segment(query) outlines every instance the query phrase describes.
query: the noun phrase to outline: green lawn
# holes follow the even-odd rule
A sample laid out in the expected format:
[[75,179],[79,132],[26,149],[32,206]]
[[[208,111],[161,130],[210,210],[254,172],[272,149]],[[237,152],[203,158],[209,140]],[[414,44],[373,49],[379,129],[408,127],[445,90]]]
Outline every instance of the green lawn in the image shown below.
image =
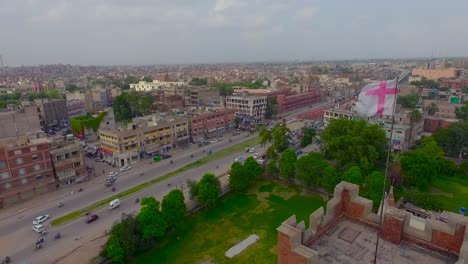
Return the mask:
[[[187,217],[182,230],[177,234],[171,234],[156,248],[139,256],[132,263],[273,263],[277,263],[277,233],[276,228],[291,215],[296,214],[298,221],[305,220],[307,226],[310,213],[326,203],[318,196],[308,196],[301,194],[297,188],[289,188],[264,180],[256,186],[251,188],[248,194],[239,195],[229,194],[222,199],[216,208],[202,211]],[[260,239],[246,250],[232,259],[225,258],[224,254],[227,250],[253,233],[259,235]]]
[[468,177],[459,176],[457,177],[438,176],[432,183],[433,187],[449,195],[435,195],[441,202],[445,210],[457,213],[459,212],[460,207],[468,207]]

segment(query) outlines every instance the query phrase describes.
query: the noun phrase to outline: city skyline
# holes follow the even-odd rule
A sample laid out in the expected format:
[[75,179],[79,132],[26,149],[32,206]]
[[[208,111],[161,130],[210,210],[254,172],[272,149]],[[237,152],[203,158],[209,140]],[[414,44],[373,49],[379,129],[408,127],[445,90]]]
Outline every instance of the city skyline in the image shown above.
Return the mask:
[[277,0],[237,1],[223,0],[191,2],[182,0],[172,1],[88,1],[30,0],[0,3],[0,23],[8,26],[4,28],[0,50],[4,64],[10,66],[49,64],[109,65],[137,65],[263,62],[366,59],[381,58],[448,57],[468,56],[468,29],[457,25],[468,24],[468,19],[462,12],[468,8],[468,2],[454,1],[450,5],[434,1],[393,1],[389,3],[375,3],[371,1],[328,3],[297,0],[287,3]]

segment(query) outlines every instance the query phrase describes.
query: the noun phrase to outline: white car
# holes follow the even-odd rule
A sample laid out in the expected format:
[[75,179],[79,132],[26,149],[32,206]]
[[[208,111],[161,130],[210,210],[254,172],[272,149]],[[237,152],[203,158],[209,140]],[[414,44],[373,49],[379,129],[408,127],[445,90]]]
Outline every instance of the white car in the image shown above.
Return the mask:
[[254,157],[256,159],[260,158],[260,155],[259,154],[255,154]]
[[256,152],[255,151],[255,148],[250,148],[249,152],[252,153]]
[[111,172],[108,174],[108,178],[111,178],[116,176],[119,174],[116,172]]
[[131,168],[131,167],[127,165],[120,168],[121,173],[122,172],[130,170]]
[[43,216],[38,216],[33,222],[34,225],[38,225],[44,222],[49,219],[49,215],[41,215]]
[[257,162],[259,165],[263,165],[264,164],[264,160],[260,159],[258,160],[257,161]]
[[42,225],[38,224],[38,225],[33,226],[32,230],[33,228],[33,232],[34,231],[38,233],[40,233],[44,231],[45,231],[45,227]]

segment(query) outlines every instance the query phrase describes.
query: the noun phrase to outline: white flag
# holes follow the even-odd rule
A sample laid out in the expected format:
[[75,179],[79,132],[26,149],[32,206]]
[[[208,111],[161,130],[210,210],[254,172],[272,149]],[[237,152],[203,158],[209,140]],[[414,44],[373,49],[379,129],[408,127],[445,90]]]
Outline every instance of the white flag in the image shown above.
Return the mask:
[[368,116],[379,115],[393,115],[393,108],[397,93],[397,84],[395,78],[394,80],[390,80],[371,83],[362,88],[361,92],[359,94],[358,101],[356,107],[359,114]]

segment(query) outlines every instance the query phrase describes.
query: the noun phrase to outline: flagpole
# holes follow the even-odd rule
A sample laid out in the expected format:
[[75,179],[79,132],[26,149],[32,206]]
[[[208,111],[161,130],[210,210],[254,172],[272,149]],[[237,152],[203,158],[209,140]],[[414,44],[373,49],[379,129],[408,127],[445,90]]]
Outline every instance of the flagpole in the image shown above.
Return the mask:
[[383,186],[381,203],[379,207],[380,215],[379,220],[379,224],[377,234],[377,238],[375,250],[374,260],[374,264],[378,263],[377,262],[377,256],[380,237],[383,220],[384,212],[384,205],[386,189],[389,167],[390,153],[391,155],[393,136],[393,131],[395,120],[396,105],[398,92],[398,86],[399,76],[397,76],[396,79],[396,87],[395,85],[396,90],[394,102],[393,101],[392,118],[390,136],[387,153],[386,164],[385,173],[384,184]]

